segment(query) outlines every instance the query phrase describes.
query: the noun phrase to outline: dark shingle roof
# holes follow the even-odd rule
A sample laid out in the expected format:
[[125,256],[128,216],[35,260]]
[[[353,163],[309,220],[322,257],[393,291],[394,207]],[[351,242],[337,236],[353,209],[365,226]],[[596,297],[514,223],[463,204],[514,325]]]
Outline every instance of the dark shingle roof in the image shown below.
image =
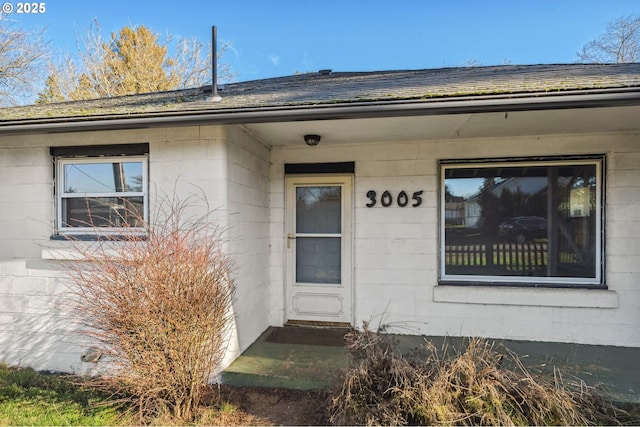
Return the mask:
[[564,65],[544,65],[469,67],[396,71],[313,73],[228,84],[218,90],[223,100],[219,102],[207,101],[211,92],[201,88],[91,100],[0,109],[0,125],[37,121],[111,118],[142,117],[146,115],[178,114],[200,112],[261,111],[282,108],[311,108],[328,105],[375,104],[394,102],[425,102],[436,100],[493,95],[526,96],[549,93],[572,94],[582,91],[606,89],[640,88],[640,64],[568,64]]

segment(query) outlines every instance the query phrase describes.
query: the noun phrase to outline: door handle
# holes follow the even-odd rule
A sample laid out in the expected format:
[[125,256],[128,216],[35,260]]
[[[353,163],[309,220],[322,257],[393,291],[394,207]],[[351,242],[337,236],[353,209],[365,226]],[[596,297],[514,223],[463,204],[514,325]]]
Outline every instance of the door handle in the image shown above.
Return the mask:
[[291,246],[291,240],[295,240],[296,238],[294,235],[293,237],[291,233],[288,233],[287,236],[287,248],[289,249]]

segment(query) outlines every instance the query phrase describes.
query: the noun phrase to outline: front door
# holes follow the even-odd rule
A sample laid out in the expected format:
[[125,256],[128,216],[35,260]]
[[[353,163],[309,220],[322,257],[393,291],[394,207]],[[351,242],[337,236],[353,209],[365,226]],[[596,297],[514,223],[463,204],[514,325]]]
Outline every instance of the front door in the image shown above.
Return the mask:
[[342,323],[352,323],[352,281],[351,212],[352,204],[351,185],[353,179],[349,176],[327,177],[295,177],[287,178],[286,258],[287,262],[286,295],[287,321],[300,321]]

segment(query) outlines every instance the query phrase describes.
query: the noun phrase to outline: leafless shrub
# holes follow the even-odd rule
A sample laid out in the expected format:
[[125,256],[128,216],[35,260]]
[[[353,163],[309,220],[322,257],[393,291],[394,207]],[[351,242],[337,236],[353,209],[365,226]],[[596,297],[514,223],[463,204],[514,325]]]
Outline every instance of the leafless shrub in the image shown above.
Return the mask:
[[[206,384],[224,357],[227,338],[232,319],[231,306],[235,289],[230,258],[224,253],[219,230],[209,222],[210,210],[202,216],[186,217],[194,208],[193,200],[180,201],[173,197],[162,202],[154,220],[146,225],[144,233],[101,234],[96,227],[98,241],[91,245],[76,241],[72,243],[80,255],[80,260],[66,265],[71,279],[70,303],[93,343],[97,342],[107,366],[106,373],[92,380],[92,386],[115,391],[114,396],[133,404],[143,422],[152,419],[190,421],[194,419]],[[140,219],[136,217],[134,229],[139,230]]]
[[403,399],[397,398],[396,390],[406,390],[416,383],[420,370],[396,350],[397,343],[390,336],[370,330],[366,322],[362,331],[353,330],[345,336],[347,351],[352,367],[346,374],[341,390],[332,400],[330,407],[330,422],[336,425],[405,425],[410,423]]
[[498,350],[492,342],[475,338],[469,339],[465,349],[453,351],[449,348],[438,350],[430,343],[426,344],[418,357],[405,357],[395,349],[396,344],[390,336],[369,330],[365,324],[362,332],[354,331],[348,336],[348,351],[357,362],[347,374],[341,389],[332,400],[330,421],[335,425],[568,425],[619,424],[619,416],[627,414],[608,402],[580,380],[574,383],[564,382],[556,369],[553,376],[532,375],[515,354],[505,349]]

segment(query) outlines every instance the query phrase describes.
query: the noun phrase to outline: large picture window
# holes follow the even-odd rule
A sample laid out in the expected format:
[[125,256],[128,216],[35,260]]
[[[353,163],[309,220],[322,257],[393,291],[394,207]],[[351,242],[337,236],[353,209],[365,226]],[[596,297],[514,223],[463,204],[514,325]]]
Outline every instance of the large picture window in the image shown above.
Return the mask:
[[147,156],[117,156],[111,157],[56,158],[57,223],[59,232],[78,233],[101,231],[129,231],[142,230],[147,219]]
[[441,162],[441,283],[519,284],[537,286],[602,285],[602,179],[603,157],[591,158],[524,160],[519,161]]

